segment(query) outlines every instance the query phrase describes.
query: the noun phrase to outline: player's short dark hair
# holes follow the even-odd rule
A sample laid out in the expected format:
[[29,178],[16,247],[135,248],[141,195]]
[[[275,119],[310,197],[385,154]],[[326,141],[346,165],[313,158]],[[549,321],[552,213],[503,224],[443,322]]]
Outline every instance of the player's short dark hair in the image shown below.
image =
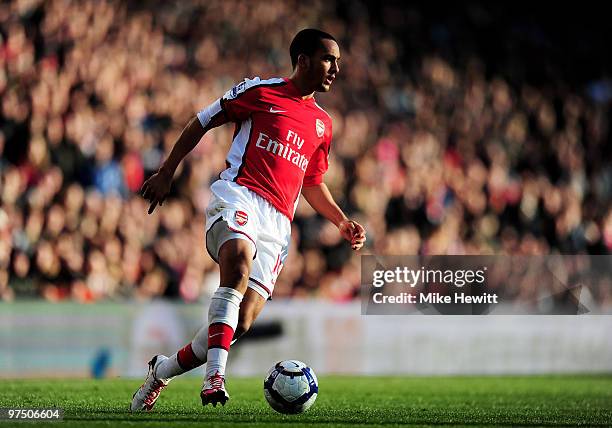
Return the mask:
[[295,67],[298,61],[298,57],[300,54],[304,54],[308,56],[312,56],[316,50],[323,47],[322,40],[327,39],[337,42],[333,36],[323,31],[317,29],[307,28],[309,29],[304,29],[297,33],[290,45],[290,55],[293,69]]

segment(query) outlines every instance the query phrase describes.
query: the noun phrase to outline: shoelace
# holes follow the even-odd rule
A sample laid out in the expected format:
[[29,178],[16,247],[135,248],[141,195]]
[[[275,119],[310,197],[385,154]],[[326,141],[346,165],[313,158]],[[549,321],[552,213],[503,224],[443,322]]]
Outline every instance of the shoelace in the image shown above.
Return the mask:
[[216,374],[212,376],[208,379],[208,380],[212,388],[217,389],[219,389],[223,387],[224,380],[223,376],[219,375],[220,374]]
[[153,404],[163,388],[166,387],[164,383],[158,380],[154,380],[154,381],[146,396],[144,401],[146,405],[151,405]]

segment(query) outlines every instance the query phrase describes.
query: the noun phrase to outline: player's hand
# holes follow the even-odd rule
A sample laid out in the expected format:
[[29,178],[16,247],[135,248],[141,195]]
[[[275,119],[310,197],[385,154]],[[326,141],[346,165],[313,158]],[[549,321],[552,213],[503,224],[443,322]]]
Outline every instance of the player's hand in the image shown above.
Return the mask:
[[352,250],[358,250],[362,248],[366,240],[366,236],[364,227],[358,223],[352,220],[344,220],[337,226],[343,238],[350,242]]
[[162,205],[170,190],[172,179],[172,175],[164,169],[161,169],[144,182],[141,188],[140,193],[144,199],[150,203],[150,206],[148,210],[148,214],[152,213],[157,205]]

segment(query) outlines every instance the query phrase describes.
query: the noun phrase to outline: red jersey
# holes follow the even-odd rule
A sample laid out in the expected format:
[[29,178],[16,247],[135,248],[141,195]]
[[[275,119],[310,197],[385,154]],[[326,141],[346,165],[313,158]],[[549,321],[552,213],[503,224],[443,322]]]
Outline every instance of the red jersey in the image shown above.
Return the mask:
[[303,100],[298,89],[290,79],[276,78],[266,80],[246,79],[209,106],[198,113],[198,118],[205,129],[229,122],[236,122],[233,141],[226,159],[227,167],[221,174],[219,178],[237,182],[263,197],[292,221],[302,186],[318,185],[328,168],[328,157],[332,135],[332,124],[330,116],[312,98]]

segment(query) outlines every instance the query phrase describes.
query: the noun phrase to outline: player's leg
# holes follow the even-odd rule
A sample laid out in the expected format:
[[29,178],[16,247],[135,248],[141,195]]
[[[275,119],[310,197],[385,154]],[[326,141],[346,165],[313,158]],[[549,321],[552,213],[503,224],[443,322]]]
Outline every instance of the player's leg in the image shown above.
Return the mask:
[[[153,407],[161,392],[173,378],[206,363],[209,344],[209,326],[205,325],[198,332],[192,341],[168,358],[162,355],[155,356],[149,363],[149,370],[146,380],[133,396],[131,408],[132,411],[150,411]],[[248,330],[265,305],[266,299],[250,288],[244,293],[244,297],[239,304],[238,320],[233,335],[229,335],[232,344],[243,334]],[[225,242],[228,244],[223,264],[225,266],[241,266],[240,261],[232,260],[231,253],[240,253],[239,247],[243,247],[242,242],[248,242],[241,239],[235,239]],[[233,272],[229,269],[222,270],[221,284],[243,283],[245,273]],[[214,308],[215,313],[228,311],[219,308],[219,302],[225,300],[224,295],[230,293],[235,300],[236,294],[229,290],[217,290],[211,304]],[[222,336],[217,333],[212,339],[213,347]],[[227,353],[223,362],[223,374],[227,357]],[[249,264],[253,256],[249,256],[246,263]],[[244,283],[239,289],[244,289]],[[209,323],[211,313],[209,308]],[[222,351],[213,351],[211,352],[218,353]],[[220,361],[217,361],[217,369]],[[221,250],[218,255],[221,257]],[[246,275],[248,279],[248,270]]]
[[[252,251],[250,257],[240,256],[240,251],[234,251],[239,259],[247,259],[243,262],[234,260],[230,257],[222,256],[228,260],[221,268],[221,285],[212,300],[209,316],[223,312],[224,301],[233,301],[235,306],[240,306],[241,295],[245,293],[248,270],[243,267],[249,263],[256,251],[254,239],[257,235],[257,219],[249,219],[249,212],[252,205],[250,197],[246,189],[220,179],[211,186],[212,196],[206,211],[207,220],[206,247],[212,258],[219,263],[221,256],[221,248],[231,241],[240,242],[226,245],[227,252],[231,252],[231,247],[242,246],[251,247]],[[169,358],[162,355],[155,356],[149,363],[149,370],[144,383],[134,395],[131,410],[151,410],[161,391],[172,378],[202,365],[207,362],[210,339],[219,339],[229,335],[223,334],[210,338],[209,329],[207,325],[201,328],[192,341]],[[233,332],[229,339],[232,342]],[[233,331],[237,328],[234,324]],[[236,322],[231,320],[232,325]]]
[[154,371],[155,375],[161,379],[170,380],[177,376],[185,373],[203,365],[206,361],[207,355],[208,325],[203,325],[201,329],[197,332],[192,341],[187,344],[171,356],[167,358],[161,354],[157,356],[160,360]]
[[249,330],[255,320],[264,308],[267,299],[250,287],[249,287],[246,292],[242,301],[240,308],[238,323],[232,342],[232,344],[240,338],[245,333]]
[[222,244],[218,255],[221,285],[214,294],[209,308],[208,347],[207,355],[206,378],[201,393],[201,397],[203,405],[210,403],[215,406],[219,403],[224,404],[229,399],[229,395],[225,389],[225,370],[231,344],[238,325],[241,302],[246,291],[253,258],[255,251],[255,247],[249,239],[231,239]]
[[[160,356],[161,361],[155,371],[156,375],[163,379],[170,379],[200,366],[207,362],[208,344],[208,322],[197,333],[192,341],[168,358]],[[220,248],[227,242],[231,240],[241,240],[246,239],[249,244],[253,245],[246,235],[235,232],[237,224],[230,223],[222,218],[210,221],[211,225],[206,233],[206,246],[207,250],[213,259],[218,263],[219,259]],[[210,207],[213,213],[216,209],[215,198],[214,197]],[[252,230],[248,230],[249,236],[255,232]],[[221,283],[222,288],[224,283],[225,277]]]
[[[237,225],[223,221],[215,221],[206,233],[206,246],[213,259],[220,262],[221,274],[221,285],[213,297],[209,311],[209,325],[216,318],[222,318],[228,307],[230,316],[229,326],[234,325],[230,333],[223,335],[218,335],[219,331],[213,332],[213,346],[225,343],[218,341],[228,336],[231,343],[237,322],[236,310],[232,311],[231,307],[239,307],[245,288],[251,261],[256,250],[250,236],[254,234],[253,230],[246,229],[250,234],[237,233]],[[145,381],[132,397],[131,411],[148,411],[152,409],[161,392],[174,377],[184,373],[202,365],[207,361],[209,349],[209,326],[205,324],[192,341],[169,358],[162,355],[155,356],[149,363],[149,369]],[[226,330],[226,328],[218,325],[212,329]],[[216,354],[224,354],[217,350],[212,352]],[[228,306],[227,301],[234,303]],[[215,361],[218,366],[220,361]]]
[[[192,341],[169,358],[163,360],[157,369],[156,374],[163,378],[172,378],[198,367],[206,363],[208,347],[208,326],[204,325],[197,333],[194,337]],[[248,287],[241,302],[240,307],[238,322],[231,344],[232,345],[249,329],[265,305],[266,299],[252,289]]]
[[209,326],[208,343],[209,346],[206,378],[201,393],[202,404],[205,405],[211,403],[214,407],[219,401],[223,406],[230,397],[225,388],[225,368],[230,346],[234,344],[243,334],[249,330],[253,322],[261,312],[265,304],[267,299],[260,294],[249,287],[245,292],[239,308],[237,321],[233,332],[224,322],[220,325],[214,323]]

